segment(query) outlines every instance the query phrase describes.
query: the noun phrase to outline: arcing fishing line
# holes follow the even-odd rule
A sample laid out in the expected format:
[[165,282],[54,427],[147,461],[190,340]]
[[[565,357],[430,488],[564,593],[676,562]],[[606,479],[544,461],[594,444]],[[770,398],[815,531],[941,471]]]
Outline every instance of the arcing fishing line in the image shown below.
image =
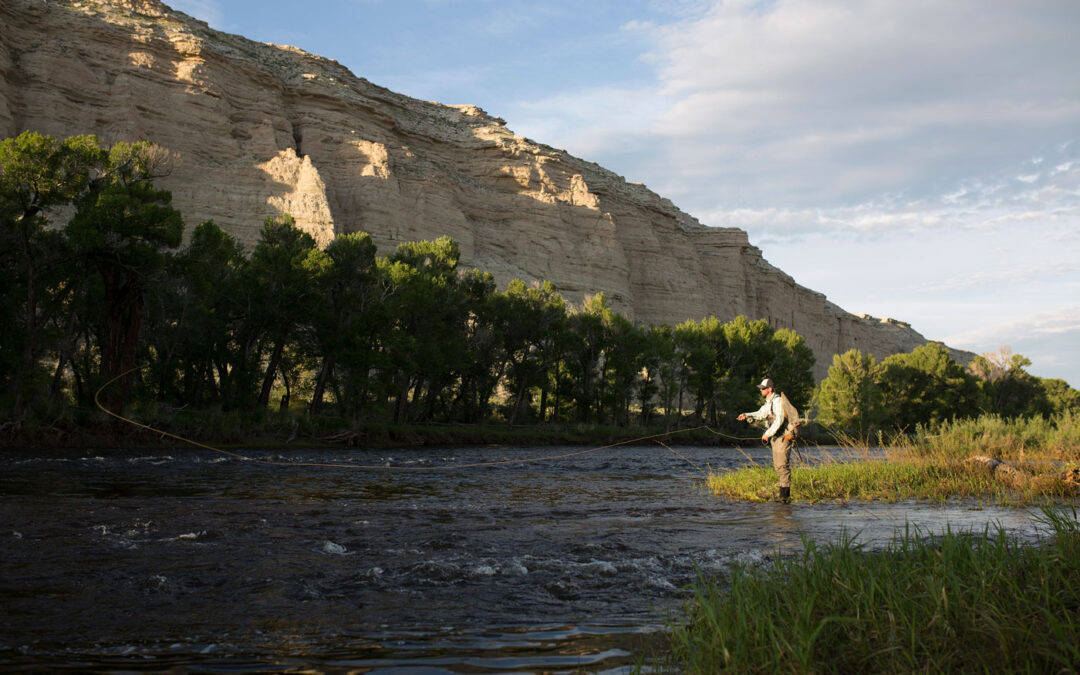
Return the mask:
[[109,380],[95,393],[94,400],[97,407],[110,416],[134,426],[208,450],[250,462],[275,466],[298,467],[315,467],[373,470],[410,471],[427,471],[450,470],[522,463],[559,460],[642,441],[661,438],[676,434],[699,430],[708,427],[702,426],[636,438],[605,445],[558,455],[504,460],[497,461],[439,466],[413,467],[398,467],[387,465],[366,465],[306,462],[284,462],[254,458],[212,446],[141,423],[107,409],[99,402],[99,395],[109,385],[133,371],[129,370]]

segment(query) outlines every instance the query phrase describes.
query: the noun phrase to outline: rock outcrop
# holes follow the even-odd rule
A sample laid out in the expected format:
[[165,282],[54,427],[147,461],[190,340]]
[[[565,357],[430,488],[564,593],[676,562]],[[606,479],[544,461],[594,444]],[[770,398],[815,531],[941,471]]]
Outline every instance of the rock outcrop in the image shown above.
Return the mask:
[[927,341],[905,323],[850,314],[769,264],[740,229],[705,227],[668,200],[597,165],[513,134],[502,121],[475,107],[443,105],[402,96],[357,77],[336,62],[290,47],[259,43],[217,31],[155,0],[2,0],[0,14],[0,135],[11,136],[29,128],[59,137],[80,133],[95,133],[105,142],[148,139],[170,152],[172,172],[157,183],[170,191],[189,226],[210,218],[250,246],[266,216],[289,213],[323,245],[341,232],[368,231],[384,253],[403,241],[449,235],[461,244],[463,265],[492,271],[501,285],[513,278],[551,281],[571,303],[603,290],[617,310],[641,323],[673,323],[714,315],[724,320],[743,314],[798,331],[817,355],[816,377],[823,378],[834,354],[855,347],[881,358]]

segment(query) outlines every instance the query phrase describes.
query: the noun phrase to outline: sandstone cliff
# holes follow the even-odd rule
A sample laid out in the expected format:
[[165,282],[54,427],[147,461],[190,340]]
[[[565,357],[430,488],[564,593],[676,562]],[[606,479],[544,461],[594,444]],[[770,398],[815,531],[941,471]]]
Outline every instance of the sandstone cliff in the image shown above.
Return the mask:
[[250,245],[265,216],[288,212],[323,244],[339,233],[369,231],[384,253],[401,241],[449,235],[461,244],[463,265],[492,271],[501,285],[513,278],[550,280],[572,303],[598,291],[606,292],[616,309],[639,322],[672,323],[714,315],[726,321],[740,313],[799,331],[817,356],[816,377],[823,378],[833,354],[856,347],[879,358],[923,344],[926,340],[904,323],[850,314],[767,263],[740,229],[705,227],[666,199],[595,164],[512,134],[502,121],[472,106],[448,106],[402,96],[355,76],[338,63],[290,47],[259,43],[219,32],[154,0],[1,0],[0,11],[0,134],[6,137],[30,128],[59,137],[92,132],[106,142],[149,139],[170,151],[172,171],[158,183],[171,191],[189,226],[210,218]]

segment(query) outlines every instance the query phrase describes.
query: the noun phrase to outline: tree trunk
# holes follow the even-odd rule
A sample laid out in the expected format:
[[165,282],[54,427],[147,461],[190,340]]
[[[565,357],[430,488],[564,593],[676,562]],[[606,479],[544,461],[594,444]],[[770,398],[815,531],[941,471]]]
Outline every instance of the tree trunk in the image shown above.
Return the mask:
[[287,372],[283,370],[281,374],[286,391],[281,397],[279,407],[279,411],[283,412],[288,410],[291,399],[291,384],[288,377]]
[[142,318],[143,300],[141,289],[137,280],[133,278],[123,279],[121,272],[111,265],[101,265],[99,269],[104,283],[106,306],[106,321],[101,350],[101,373],[106,384],[111,383],[106,394],[104,404],[107,409],[117,414],[122,413],[130,389],[130,374],[134,369]]
[[328,379],[331,375],[334,367],[334,360],[333,356],[326,356],[323,361],[322,367],[316,382],[309,408],[309,414],[316,414],[321,407]]
[[281,360],[289,328],[285,327],[280,330],[272,353],[267,368],[263,381],[260,394],[258,400],[258,404],[264,407],[268,406],[271,391],[273,383],[276,377],[276,372]]
[[545,374],[545,379],[541,389],[541,392],[539,408],[539,419],[540,423],[546,423],[546,415],[549,385],[549,380]]
[[36,284],[36,267],[29,249],[29,242],[24,240],[24,256],[26,260],[26,279],[27,287],[26,310],[26,324],[22,360],[22,366],[16,374],[15,379],[15,388],[14,411],[16,418],[21,417],[26,410],[29,400],[28,391],[36,359],[35,348],[37,337],[37,307]]
[[394,420],[396,424],[404,424],[407,417],[408,405],[411,377],[407,376],[403,376],[398,388],[398,392],[396,402]]

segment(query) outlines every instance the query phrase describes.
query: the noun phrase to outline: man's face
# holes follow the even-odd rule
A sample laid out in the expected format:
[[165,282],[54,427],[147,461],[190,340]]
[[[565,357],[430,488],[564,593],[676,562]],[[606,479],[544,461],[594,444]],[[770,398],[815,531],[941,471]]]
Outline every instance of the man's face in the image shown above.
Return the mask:
[[767,398],[767,397],[771,395],[772,391],[773,391],[772,388],[764,388],[760,390],[763,396]]

